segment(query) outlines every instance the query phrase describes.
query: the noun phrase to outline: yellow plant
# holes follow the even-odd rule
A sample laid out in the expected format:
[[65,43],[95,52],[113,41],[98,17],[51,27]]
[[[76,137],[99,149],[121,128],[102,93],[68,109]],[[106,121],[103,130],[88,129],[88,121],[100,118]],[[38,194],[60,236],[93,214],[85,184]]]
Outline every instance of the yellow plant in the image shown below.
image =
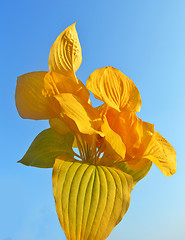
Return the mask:
[[[141,101],[139,92],[133,81],[118,70],[112,67],[105,67],[98,69],[91,74],[87,81],[87,87],[74,75],[81,63],[82,59],[81,48],[74,23],[63,31],[58,37],[52,46],[49,56],[49,72],[42,71],[29,73],[18,77],[15,97],[17,109],[22,118],[35,119],[49,119],[50,128],[43,131],[37,136],[24,156],[19,162],[27,165],[44,168],[53,168],[53,191],[59,220],[68,240],[102,240],[107,238],[115,226],[121,221],[129,206],[131,193],[136,183],[147,175],[153,162],[168,177],[176,172],[176,154],[173,148],[154,128],[153,124],[144,122],[136,116],[136,112],[140,111]],[[93,108],[89,99],[89,89],[96,98],[104,102],[100,107]],[[78,151],[73,150],[78,147]]]

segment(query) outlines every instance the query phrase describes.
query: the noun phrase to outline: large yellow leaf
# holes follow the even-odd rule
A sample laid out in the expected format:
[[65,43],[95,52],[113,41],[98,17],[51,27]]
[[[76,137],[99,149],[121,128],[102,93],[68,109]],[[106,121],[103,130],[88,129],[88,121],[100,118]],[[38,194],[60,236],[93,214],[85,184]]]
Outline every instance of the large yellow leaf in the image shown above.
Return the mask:
[[81,48],[75,26],[75,23],[74,23],[63,31],[57,38],[51,48],[49,58],[49,68],[50,72],[54,71],[60,73],[64,75],[74,75],[74,74],[78,69],[82,61],[82,57]]
[[89,104],[78,97],[72,94],[68,93],[62,93],[64,94],[56,95],[55,98],[58,102],[61,108],[61,111],[62,115],[66,115],[69,119],[74,121],[77,126],[79,131],[82,133],[92,135],[90,134],[98,133],[102,134],[97,130],[99,130],[102,123],[102,121],[97,111]]
[[68,240],[103,240],[107,238],[113,229],[121,220],[129,207],[130,199],[130,195],[132,188],[132,177],[123,172],[118,168],[86,164],[72,159],[71,160],[67,159],[64,156],[56,159],[53,169],[53,191],[55,199],[56,208],[59,220]]
[[39,72],[34,72],[25,74],[17,78],[17,84],[15,96],[16,106],[20,116],[23,118],[33,119],[37,120],[42,119],[48,119],[56,116],[56,115],[52,110],[49,104],[48,99],[43,96],[42,91],[44,87],[44,79],[47,72],[41,71]]
[[94,71],[89,77],[87,81],[87,87],[95,96],[97,98],[101,100],[107,105],[119,111],[125,110],[128,111],[140,111],[141,103],[141,98],[138,90],[133,81],[126,76],[121,72],[119,70],[112,67],[104,67]]
[[164,138],[157,132],[154,132],[154,134],[144,154],[146,158],[150,160],[161,170],[163,174],[169,177],[169,176],[173,175],[176,171],[176,153],[174,149],[168,141]]
[[51,129],[47,129],[38,134],[38,135],[34,140],[28,150],[24,156],[19,162],[25,165],[43,168],[52,168],[55,161],[55,158],[63,154],[66,154],[70,156],[74,156],[73,155],[72,145],[74,140],[74,136],[71,134],[64,135],[64,136],[59,134],[53,130]]

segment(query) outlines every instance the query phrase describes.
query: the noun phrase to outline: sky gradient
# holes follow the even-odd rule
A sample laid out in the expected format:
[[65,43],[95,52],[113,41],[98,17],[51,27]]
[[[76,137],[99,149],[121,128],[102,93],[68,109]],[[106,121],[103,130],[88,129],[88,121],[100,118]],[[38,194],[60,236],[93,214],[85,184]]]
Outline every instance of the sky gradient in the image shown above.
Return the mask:
[[[0,13],[1,36],[0,40],[1,52],[0,64],[1,68],[1,104],[1,136],[0,141],[1,149],[0,186],[1,192],[0,205],[1,221],[0,240],[66,240],[65,236],[60,226],[56,212],[52,188],[51,169],[43,169],[28,167],[17,163],[23,156],[38,133],[49,127],[48,121],[22,120],[16,110],[14,97],[17,77],[25,73],[35,71],[48,71],[48,59],[51,46],[59,34],[67,27],[77,21],[76,26],[82,48],[83,61],[77,73],[77,77],[85,84],[88,77],[95,69],[106,66],[112,66],[117,68],[134,81],[140,92],[142,100],[142,108],[138,116],[143,120],[154,124],[156,130],[172,144],[177,153],[177,171],[175,175],[169,178],[165,177],[154,164],[148,175],[137,184],[131,195],[131,203],[128,211],[121,222],[113,231],[107,240],[157,240],[185,240],[184,226],[185,204],[185,140],[185,46],[185,0],[160,0],[152,1],[144,0],[92,1],[86,0],[72,1],[55,0],[51,1],[31,0],[26,1],[20,0],[2,1]],[[93,106],[97,106],[98,102],[91,97]]]

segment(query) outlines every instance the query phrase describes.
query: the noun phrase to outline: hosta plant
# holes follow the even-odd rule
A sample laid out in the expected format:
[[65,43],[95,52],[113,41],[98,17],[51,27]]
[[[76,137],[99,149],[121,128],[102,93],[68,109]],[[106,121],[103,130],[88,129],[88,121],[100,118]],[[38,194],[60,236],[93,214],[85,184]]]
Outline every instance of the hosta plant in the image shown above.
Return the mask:
[[[18,77],[15,97],[17,109],[22,118],[38,120],[49,119],[50,128],[43,131],[37,136],[24,156],[19,162],[26,165],[43,168],[53,168],[52,178],[53,182],[53,190],[58,218],[68,240],[102,240],[107,238],[113,229],[121,220],[127,211],[130,203],[130,195],[137,182],[147,175],[153,162],[167,177],[176,172],[176,157],[175,150],[159,133],[154,130],[154,125],[143,121],[137,117],[136,112],[140,111],[141,103],[140,94],[134,82],[117,69],[110,66],[101,68],[94,71],[87,80],[86,87],[76,76],[76,72],[80,66],[82,59],[81,48],[74,23],[63,31],[52,45],[49,56],[49,72],[41,71],[28,73]],[[90,90],[96,98],[102,101],[102,105],[94,108],[89,100]]]

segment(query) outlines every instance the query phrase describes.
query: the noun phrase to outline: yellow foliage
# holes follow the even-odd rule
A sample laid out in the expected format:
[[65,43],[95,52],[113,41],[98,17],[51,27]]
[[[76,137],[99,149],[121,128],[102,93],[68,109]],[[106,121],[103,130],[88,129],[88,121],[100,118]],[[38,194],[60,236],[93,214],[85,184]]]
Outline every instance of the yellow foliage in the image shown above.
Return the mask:
[[[58,217],[68,240],[85,240],[90,239],[102,240],[107,238],[115,226],[121,221],[129,206],[131,192],[137,182],[145,177],[153,162],[168,177],[176,172],[176,154],[173,148],[159,133],[154,131],[154,125],[143,121],[137,117],[136,112],[140,111],[141,105],[141,99],[140,94],[134,82],[117,69],[110,67],[105,67],[95,70],[89,77],[87,81],[87,87],[76,77],[75,73],[81,64],[82,58],[81,48],[74,23],[63,31],[52,45],[49,56],[49,72],[35,72],[24,74],[18,78],[15,97],[17,109],[21,117],[36,120],[48,118],[51,128],[38,135],[20,162],[24,164],[39,167],[53,167],[53,189]],[[104,103],[95,109],[89,99],[89,89],[95,97]],[[78,147],[79,154],[73,151],[73,147]]]

